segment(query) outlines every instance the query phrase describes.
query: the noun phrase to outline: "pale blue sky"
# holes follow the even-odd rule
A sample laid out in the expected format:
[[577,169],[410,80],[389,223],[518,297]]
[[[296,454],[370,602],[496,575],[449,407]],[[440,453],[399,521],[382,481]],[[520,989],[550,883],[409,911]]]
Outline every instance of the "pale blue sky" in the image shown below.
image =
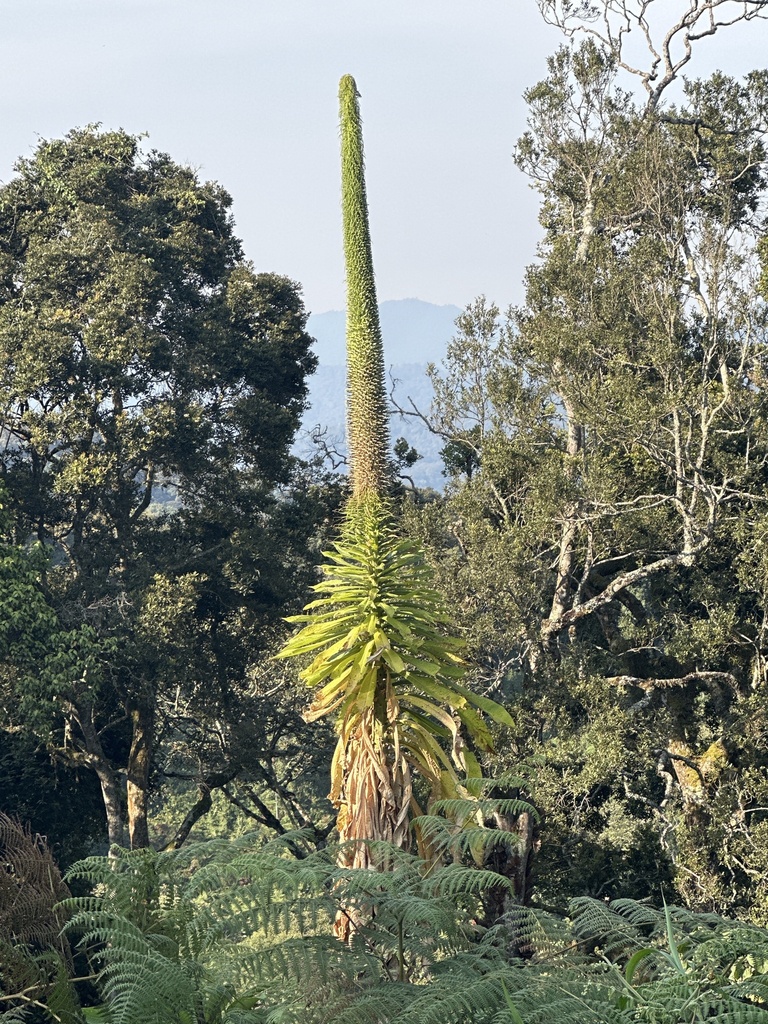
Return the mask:
[[[284,273],[302,283],[308,308],[317,313],[344,305],[339,206],[336,85],[342,73],[354,74],[362,95],[374,255],[381,300],[415,296],[434,303],[464,305],[481,292],[503,305],[520,300],[522,275],[535,252],[537,197],[514,167],[510,153],[526,122],[522,91],[545,75],[545,58],[562,38],[542,23],[534,0],[268,0],[4,0],[0,52],[0,180],[8,181],[16,157],[32,152],[38,138],[60,136],[73,126],[94,122],[150,134],[148,144],[198,168],[203,177],[219,180],[232,194],[238,231],[256,268]],[[759,22],[726,33],[704,46],[693,70],[703,74],[718,64],[735,74],[766,63],[768,24]]]

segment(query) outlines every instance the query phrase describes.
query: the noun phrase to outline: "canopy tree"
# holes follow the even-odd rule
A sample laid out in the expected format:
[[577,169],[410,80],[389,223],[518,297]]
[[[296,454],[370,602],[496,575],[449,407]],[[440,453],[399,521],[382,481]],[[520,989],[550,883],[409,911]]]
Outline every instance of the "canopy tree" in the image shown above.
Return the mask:
[[575,886],[644,887],[670,870],[693,906],[724,907],[763,901],[764,827],[764,724],[766,583],[764,573],[766,434],[766,308],[757,291],[764,220],[768,75],[755,71],[740,83],[722,74],[686,84],[680,103],[639,104],[620,86],[617,53],[589,39],[577,47],[562,47],[549,61],[549,77],[528,91],[529,128],[516,150],[518,162],[542,195],[541,219],[545,232],[538,260],[527,273],[525,305],[499,324],[499,310],[480,300],[462,318],[443,373],[433,371],[437,396],[431,425],[443,434],[454,487],[447,507],[431,506],[419,512],[421,533],[443,554],[442,584],[468,621],[490,693],[499,686],[520,703],[518,750],[545,752],[539,794],[548,803],[550,842],[545,839],[539,868],[550,873],[550,895]]
[[557,27],[572,39],[590,37],[614,60],[619,68],[640,81],[646,96],[646,110],[653,113],[664,93],[680,76],[691,60],[699,41],[731,26],[768,17],[765,0],[574,0],[536,0],[545,21]]
[[[101,784],[112,842],[122,842],[126,810],[131,845],[147,845],[147,793],[158,739],[190,705],[232,705],[231,687],[244,684],[247,663],[271,642],[269,629],[292,593],[285,563],[304,558],[293,502],[275,491],[291,482],[289,448],[306,399],[306,376],[315,367],[299,289],[285,278],[252,270],[234,233],[229,194],[158,152],[143,153],[135,136],[89,127],[41,144],[0,190],[0,411],[3,441],[0,472],[9,495],[17,544],[38,543],[49,553],[43,587],[59,628],[72,639],[55,651],[52,675],[4,684],[3,727],[30,727],[61,760],[95,770]],[[34,704],[34,721],[24,710]]]

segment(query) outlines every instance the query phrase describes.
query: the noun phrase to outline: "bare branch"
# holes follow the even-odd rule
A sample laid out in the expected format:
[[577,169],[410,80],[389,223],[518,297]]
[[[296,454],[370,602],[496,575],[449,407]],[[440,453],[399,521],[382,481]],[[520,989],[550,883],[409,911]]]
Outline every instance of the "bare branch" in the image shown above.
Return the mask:
[[[539,10],[547,23],[557,27],[570,39],[581,33],[593,37],[614,56],[617,65],[640,80],[647,95],[646,109],[649,113],[656,109],[665,90],[677,79],[692,57],[694,43],[726,27],[760,18],[768,18],[768,0],[686,0],[682,8],[677,4],[676,19],[664,32],[656,21],[674,5],[668,0],[582,0],[538,0]],[[630,62],[628,39],[633,31],[639,37],[647,55],[645,66]]]
[[312,443],[317,449],[322,461],[329,463],[334,472],[342,467],[348,465],[348,459],[337,447],[338,442],[328,438],[328,427],[317,424],[311,430],[309,436]]
[[211,794],[214,789],[221,788],[231,782],[237,774],[237,769],[231,769],[230,771],[217,774],[211,774],[198,783],[198,798],[188,812],[169,842],[159,849],[164,850],[179,850],[188,837],[193,827],[212,808],[212,799]]
[[647,691],[686,686],[696,682],[701,682],[707,684],[716,684],[723,683],[735,688],[739,685],[735,677],[729,672],[706,671],[695,671],[680,677],[662,678],[647,678],[624,675],[605,678],[605,682],[617,686],[634,686]]
[[555,635],[614,600],[621,591],[660,572],[680,566],[690,565],[709,545],[711,538],[711,530],[701,535],[697,543],[689,548],[687,544],[683,550],[667,556],[619,575],[600,593],[577,607],[567,610],[556,618],[549,618],[542,623],[540,636],[545,642]]

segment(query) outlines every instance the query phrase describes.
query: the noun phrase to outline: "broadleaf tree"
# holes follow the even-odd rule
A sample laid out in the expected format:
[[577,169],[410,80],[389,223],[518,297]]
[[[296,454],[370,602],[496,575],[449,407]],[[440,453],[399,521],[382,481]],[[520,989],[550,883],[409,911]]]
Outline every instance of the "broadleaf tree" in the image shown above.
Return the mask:
[[649,895],[657,884],[672,877],[690,906],[765,914],[764,721],[765,658],[764,483],[768,452],[765,400],[766,306],[759,293],[764,230],[768,80],[761,70],[739,82],[723,74],[685,83],[673,104],[666,90],[650,105],[628,93],[616,51],[591,37],[550,57],[548,77],[528,91],[529,129],[518,144],[517,161],[542,196],[543,243],[526,280],[526,301],[503,320],[494,305],[478,300],[462,318],[443,371],[435,369],[436,399],[431,425],[445,437],[452,483],[448,501],[413,510],[415,527],[441,562],[440,583],[451,602],[464,609],[473,652],[488,690],[516,699],[519,727],[511,756],[544,755],[537,792],[546,810],[535,883],[550,901],[575,890]]
[[[292,596],[284,560],[302,561],[291,519],[289,448],[306,400],[306,376],[315,367],[299,289],[288,278],[256,273],[244,257],[230,215],[231,199],[224,190],[158,152],[143,153],[138,139],[124,132],[89,127],[41,144],[0,190],[0,412],[4,442],[0,465],[18,544],[38,543],[49,555],[41,582],[60,631],[73,639],[55,652],[45,679],[5,683],[2,724],[5,729],[29,728],[62,762],[97,772],[104,796],[111,842],[124,842],[126,823],[131,846],[148,843],[147,811],[159,740],[174,734],[188,706],[205,715],[206,693],[221,712],[237,685],[246,690],[248,665],[272,642],[270,629]],[[24,712],[33,703],[35,720]]]

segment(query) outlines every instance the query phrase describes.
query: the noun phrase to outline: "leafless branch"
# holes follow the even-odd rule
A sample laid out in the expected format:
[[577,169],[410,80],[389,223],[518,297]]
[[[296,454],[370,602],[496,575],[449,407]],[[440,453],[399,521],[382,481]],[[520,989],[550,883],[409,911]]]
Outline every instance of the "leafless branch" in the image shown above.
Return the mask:
[[[569,39],[581,33],[592,37],[613,54],[618,66],[640,79],[647,96],[646,111],[651,112],[657,108],[664,92],[677,78],[692,58],[694,44],[703,38],[712,36],[721,29],[740,23],[768,17],[768,0],[686,0],[683,6],[676,4],[676,20],[665,29],[659,27],[658,20],[674,5],[668,0],[538,0],[538,5],[545,22],[558,27]],[[634,32],[648,56],[645,65],[629,62],[629,36]]]
[[317,449],[322,461],[329,463],[333,472],[348,464],[347,456],[339,450],[337,441],[328,439],[328,427],[317,423],[309,433],[310,440]]

